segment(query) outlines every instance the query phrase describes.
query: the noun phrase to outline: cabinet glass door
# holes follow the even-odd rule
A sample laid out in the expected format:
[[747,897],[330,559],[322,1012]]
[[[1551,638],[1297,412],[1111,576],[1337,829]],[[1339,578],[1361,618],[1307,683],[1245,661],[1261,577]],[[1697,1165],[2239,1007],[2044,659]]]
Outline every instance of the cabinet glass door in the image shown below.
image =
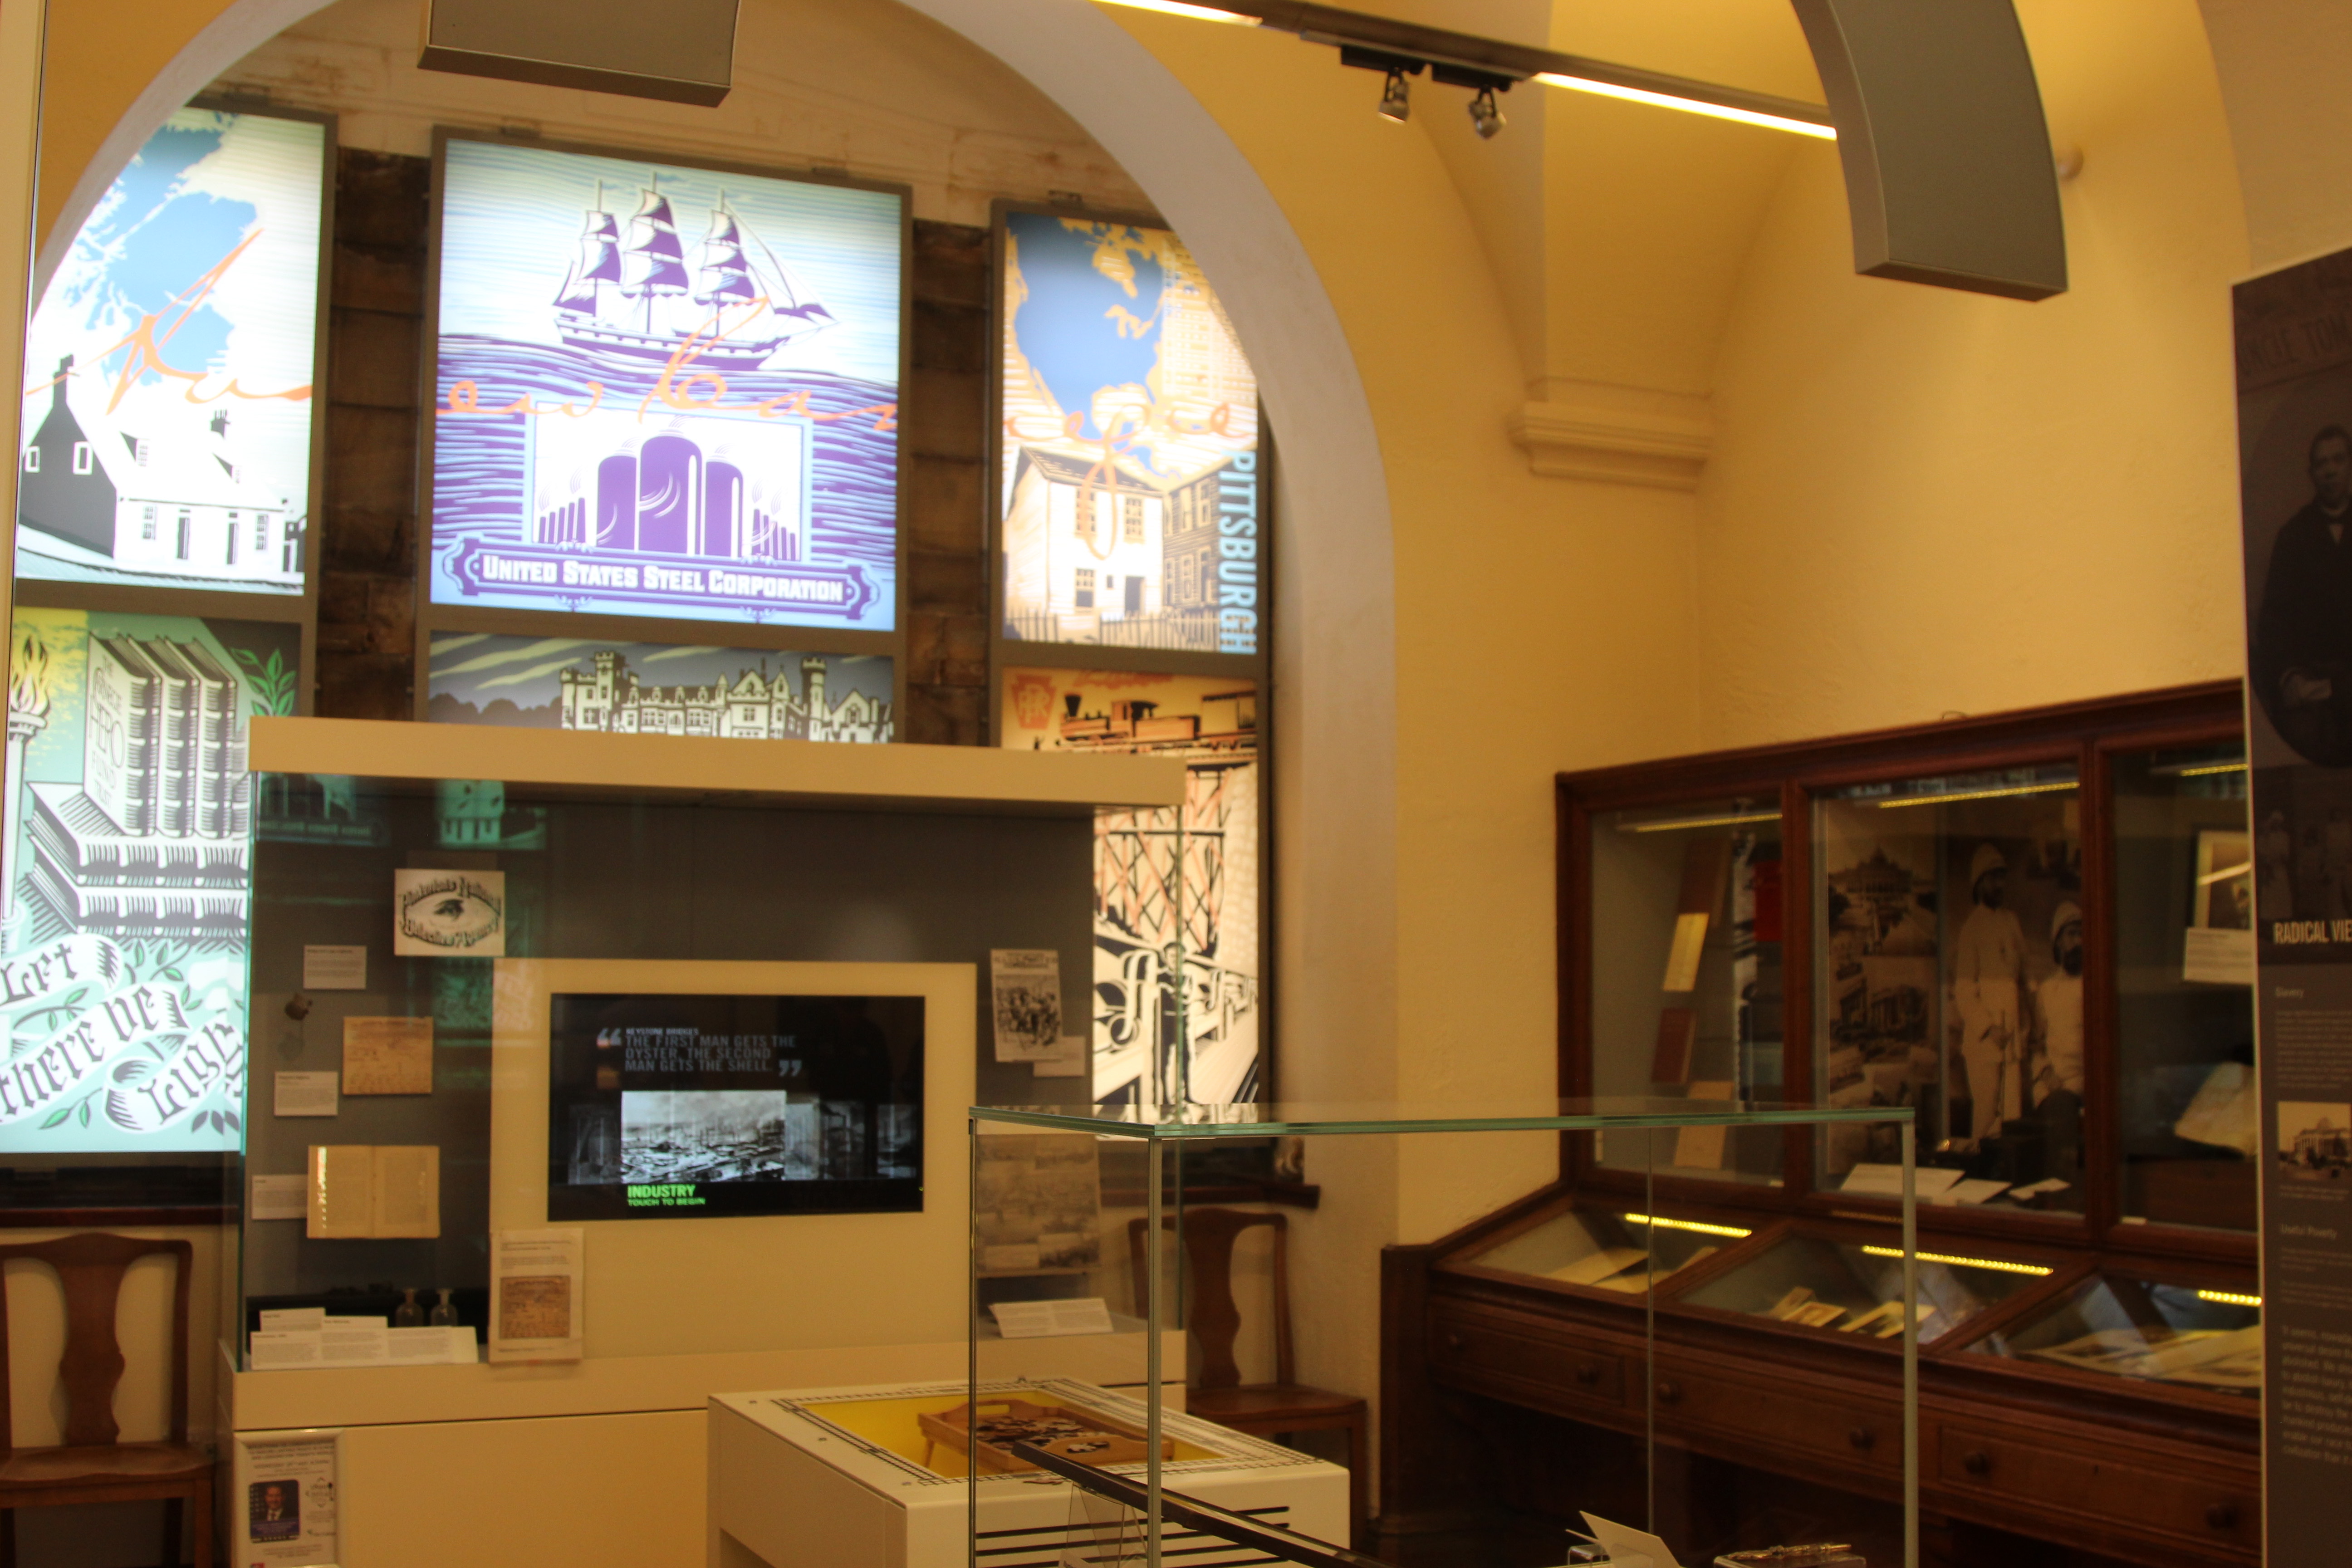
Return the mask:
[[[1781,833],[1776,799],[1734,799],[1596,813],[1591,833],[1592,1093],[1602,1098],[1769,1101],[1783,1099],[1781,971]],[[1783,1142],[1779,1128],[1716,1128],[1596,1133],[1599,1165],[1670,1176],[1778,1184]]]
[[[1827,1106],[1912,1105],[1921,1134],[1923,1199],[2080,1212],[2082,1201],[2084,889],[2078,772],[2071,763],[1850,786],[1816,796],[1813,888],[1816,1093]],[[1825,1188],[1883,1195],[1896,1153],[1893,1127],[1826,1128],[1821,1133],[1817,1182]]]
[[2292,868],[2297,854],[2324,865],[2335,855],[2352,880],[2352,825],[2340,812],[2294,833],[2280,813],[2257,831],[2248,823],[2247,772],[2242,743],[2121,754],[2112,762],[2116,892],[2114,922],[2117,1024],[2117,1143],[2122,1213],[2128,1221],[2251,1230],[2255,1223],[2259,1110],[2253,1070],[2253,921],[2258,894],[2255,853],[2258,832],[2264,845],[2261,897],[2281,906],[2271,918],[2294,918]]

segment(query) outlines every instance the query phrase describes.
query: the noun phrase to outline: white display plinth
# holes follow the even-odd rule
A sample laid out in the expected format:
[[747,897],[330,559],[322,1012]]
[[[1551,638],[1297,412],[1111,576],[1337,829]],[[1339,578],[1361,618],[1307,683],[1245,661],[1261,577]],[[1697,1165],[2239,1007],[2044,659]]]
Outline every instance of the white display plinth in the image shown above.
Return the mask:
[[[709,1566],[713,1568],[961,1568],[968,1563],[971,1497],[963,1476],[928,1468],[908,1410],[961,1407],[968,1388],[958,1381],[711,1396],[709,1403]],[[1162,1429],[1181,1446],[1178,1458],[1162,1464],[1163,1486],[1337,1543],[1348,1540],[1349,1476],[1344,1468],[1170,1410]],[[1059,1568],[1075,1512],[1076,1488],[1049,1477],[1028,1471],[979,1483],[977,1529],[988,1539],[990,1568]],[[1066,1401],[1140,1425],[1148,1418],[1144,1403],[1085,1383],[1058,1380],[983,1383],[980,1393]],[[1171,1528],[1166,1542],[1189,1568],[1262,1563],[1263,1553]],[[941,1469],[956,1470],[959,1458],[949,1454]],[[1140,1465],[1116,1468],[1140,1476]]]

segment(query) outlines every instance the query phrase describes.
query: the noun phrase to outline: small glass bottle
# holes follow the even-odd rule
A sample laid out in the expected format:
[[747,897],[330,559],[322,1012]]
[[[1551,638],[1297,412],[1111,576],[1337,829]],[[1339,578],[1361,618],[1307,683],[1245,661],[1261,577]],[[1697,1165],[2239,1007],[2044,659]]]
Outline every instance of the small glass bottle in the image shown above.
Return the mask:
[[429,1320],[431,1325],[446,1327],[458,1326],[461,1321],[452,1300],[453,1288],[437,1288],[438,1302],[431,1309]]
[[402,1328],[423,1326],[425,1322],[425,1310],[416,1302],[416,1288],[406,1288],[402,1290],[403,1300],[392,1315],[392,1327]]

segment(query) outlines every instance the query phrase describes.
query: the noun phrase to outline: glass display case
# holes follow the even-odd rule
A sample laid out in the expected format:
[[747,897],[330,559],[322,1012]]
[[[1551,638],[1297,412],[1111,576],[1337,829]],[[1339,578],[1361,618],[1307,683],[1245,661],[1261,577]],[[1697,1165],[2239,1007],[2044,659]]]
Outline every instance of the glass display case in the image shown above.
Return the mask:
[[2023,1365],[2111,1378],[2136,1379],[2254,1399],[2260,1398],[2263,1374],[2261,1298],[2245,1292],[2102,1271],[2015,1322],[1995,1328],[1967,1347],[1971,1355],[1999,1357]]
[[[1889,1353],[1900,1368],[1891,1396],[1869,1408],[1867,1471],[1895,1511],[1827,1522],[1834,1540],[1885,1565],[1917,1563],[1916,1465],[1918,1284],[1904,1241],[1914,1215],[1908,1107],[1803,1108],[1771,1103],[1629,1097],[1447,1115],[1425,1106],[977,1108],[971,1111],[971,1342],[964,1397],[942,1406],[928,1390],[907,1417],[920,1430],[922,1467],[966,1480],[970,1562],[985,1563],[1014,1539],[1045,1553],[1052,1535],[1089,1562],[1171,1562],[1241,1548],[1274,1560],[1318,1564],[1365,1563],[1349,1551],[1369,1512],[1363,1405],[1393,1350],[1366,1338],[1360,1325],[1393,1266],[1377,1245],[1380,1193],[1408,1165],[1442,1183],[1447,1171],[1548,1158],[1561,1139],[1662,1148],[1690,1130],[1766,1133],[1883,1123],[1895,1127],[1896,1243],[1879,1287],[1892,1285]],[[1631,1342],[1589,1368],[1581,1384],[1630,1444],[1626,1464],[1552,1498],[1558,1562],[1606,1548],[1705,1563],[1731,1551],[1822,1542],[1756,1539],[1760,1516],[1733,1524],[1685,1503],[1687,1456],[1654,1441],[1656,1411],[1682,1397],[1678,1369]],[[1633,1209],[1552,1211],[1513,1228],[1474,1259],[1488,1272],[1529,1276],[1654,1318],[1676,1286],[1747,1232]],[[1324,1176],[1315,1207],[1290,1211],[1202,1199],[1184,1170],[1237,1139],[1299,1139],[1309,1171]],[[1525,1370],[1532,1349],[1507,1321],[1469,1315],[1435,1331],[1431,1353],[1504,1377]],[[1387,1445],[1383,1495],[1443,1489],[1468,1454]],[[1085,1379],[1024,1370],[1057,1340],[1100,1369]],[[1325,1430],[1348,1434],[1345,1466],[1301,1453]],[[1385,1422],[1423,1427],[1411,1406],[1384,1403]]]
[[[1824,1106],[1915,1112],[1922,1353],[1932,1365],[1928,1445],[1949,1459],[1924,1483],[1931,1506],[1980,1533],[1954,1561],[1995,1561],[2050,1542],[2105,1559],[2254,1563],[2260,1557],[2260,1321],[2253,1225],[2259,1138],[2252,1059],[2252,920],[2334,916],[2296,905],[2294,866],[2325,895],[2352,825],[2249,823],[2242,689],[2232,681],[1792,743],[1631,763],[1560,777],[1560,1079],[1566,1090],[1698,1094],[1705,1081],[1769,1082]],[[1427,1383],[1467,1411],[1472,1441],[1506,1449],[1533,1429],[1562,1445],[1610,1426],[1610,1358],[1653,1338],[1679,1399],[1655,1406],[1660,1432],[1716,1463],[1727,1495],[1757,1500],[1815,1477],[1838,1499],[1869,1495],[1867,1403],[1889,1388],[1887,1253],[1897,1248],[1890,1129],[1862,1121],[1710,1134],[1630,1129],[1564,1142],[1557,1180],[1486,1215],[1422,1265]],[[2123,1428],[2165,1433],[2171,1450],[2131,1456],[2181,1507],[2159,1511],[2053,1483],[2026,1456],[2103,1446]],[[1507,1319],[1519,1339],[1514,1365],[1484,1367],[1443,1352],[1448,1324],[1486,1313]],[[1654,1291],[1644,1263],[1618,1266],[1642,1241],[1642,1215],[1723,1230],[1662,1261]]]
[[[844,1222],[927,1225],[938,1267],[961,1277],[961,1201],[924,1201],[963,1161],[955,1122],[977,1090],[1011,1102],[1060,1098],[1065,1085],[1008,1048],[1097,1006],[1089,899],[1097,805],[1168,805],[1183,798],[1182,764],[1160,759],[1027,757],[955,748],[836,746],[286,719],[255,723],[255,886],[245,1165],[222,1333],[239,1370],[683,1353],[833,1342],[818,1300],[773,1306],[772,1290],[828,1258]],[[846,1285],[832,1302],[911,1342],[921,1326],[881,1280]],[[999,1272],[1045,1280],[1067,1266],[1050,1238]],[[545,1310],[509,1312],[496,1291],[506,1277],[529,1279]],[[1181,984],[1170,999],[1135,998],[1144,1026],[1181,1014]],[[709,1217],[732,1218],[734,1247],[688,1244]],[[539,1247],[540,1274],[504,1265],[508,1243]]]

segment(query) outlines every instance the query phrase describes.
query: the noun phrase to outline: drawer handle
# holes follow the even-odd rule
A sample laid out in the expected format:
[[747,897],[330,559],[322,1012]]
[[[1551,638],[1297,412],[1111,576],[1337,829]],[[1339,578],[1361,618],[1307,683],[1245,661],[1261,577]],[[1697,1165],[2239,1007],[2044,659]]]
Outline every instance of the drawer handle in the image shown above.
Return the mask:
[[1573,1380],[1580,1385],[1590,1387],[1597,1384],[1600,1375],[1600,1368],[1594,1363],[1580,1363],[1573,1370]]
[[1970,1450],[1964,1454],[1961,1464],[1965,1471],[1971,1476],[1981,1477],[1988,1476],[1992,1467],[1990,1457],[1982,1450]]
[[2205,1513],[2206,1521],[2212,1530],[2222,1531],[2233,1530],[2238,1523],[2239,1516],[2236,1508],[2229,1502],[2216,1502],[2208,1507]]
[[1683,1391],[1679,1384],[1672,1381],[1660,1381],[1656,1385],[1656,1395],[1659,1403],[1668,1405],[1678,1403],[1682,1396]]
[[1857,1450],[1867,1452],[1874,1447],[1876,1435],[1871,1428],[1864,1426],[1854,1426],[1848,1434],[1850,1445]]
[[1444,1343],[1449,1350],[1459,1351],[1463,1349],[1465,1342],[1460,1333],[1448,1332],[1444,1337]]

